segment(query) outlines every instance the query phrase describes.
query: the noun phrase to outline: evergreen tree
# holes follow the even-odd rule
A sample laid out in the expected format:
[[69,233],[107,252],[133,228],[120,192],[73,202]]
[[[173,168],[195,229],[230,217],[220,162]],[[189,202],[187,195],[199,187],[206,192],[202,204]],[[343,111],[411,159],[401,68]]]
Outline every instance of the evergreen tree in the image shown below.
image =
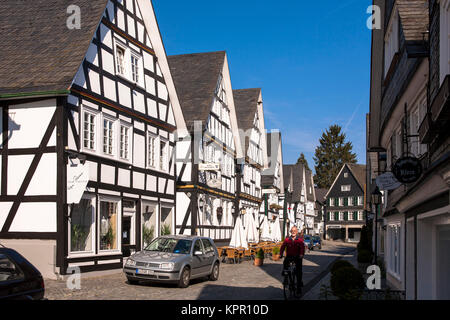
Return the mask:
[[300,163],[304,165],[304,167],[308,170],[310,170],[308,164],[308,163],[305,157],[304,153],[301,153],[301,154],[297,161],[297,164],[301,164]]
[[342,128],[338,125],[332,125],[322,135],[319,141],[320,145],[316,148],[314,157],[316,174],[314,180],[318,187],[319,188],[330,188],[334,180],[342,167],[344,163],[357,163],[356,154],[351,151],[353,147],[351,142],[346,142],[346,137],[345,133],[341,132]]

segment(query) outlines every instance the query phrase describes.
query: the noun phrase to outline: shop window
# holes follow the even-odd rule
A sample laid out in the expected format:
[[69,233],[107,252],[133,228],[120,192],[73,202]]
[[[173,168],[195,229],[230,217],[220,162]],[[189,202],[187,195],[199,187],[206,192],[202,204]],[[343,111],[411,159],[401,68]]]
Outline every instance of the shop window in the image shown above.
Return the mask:
[[155,232],[156,228],[157,218],[157,204],[143,204],[142,209],[142,215],[141,220],[142,228],[141,243],[143,244],[143,248],[147,247],[150,243],[157,235]]
[[117,250],[118,248],[118,210],[118,203],[113,201],[108,201],[100,200],[100,212],[99,210],[100,217],[99,219],[100,223],[100,250]]
[[170,235],[172,232],[172,208],[168,207],[162,207],[161,210],[161,235]]
[[93,252],[93,227],[94,221],[93,217],[95,211],[91,199],[81,199],[80,203],[73,206],[71,210],[70,219],[70,252]]

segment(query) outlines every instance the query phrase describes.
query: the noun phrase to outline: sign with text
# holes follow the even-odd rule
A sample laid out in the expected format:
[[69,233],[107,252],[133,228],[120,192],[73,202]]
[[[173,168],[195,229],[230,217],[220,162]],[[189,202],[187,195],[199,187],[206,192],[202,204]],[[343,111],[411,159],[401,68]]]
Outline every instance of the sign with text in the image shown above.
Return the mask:
[[392,190],[396,189],[402,185],[402,183],[398,181],[395,177],[392,172],[386,172],[376,178],[376,184],[380,190]]
[[212,188],[216,188],[218,189],[222,187],[222,183],[220,179],[211,179],[207,181],[207,185]]
[[199,170],[202,171],[216,171],[220,170],[220,164],[218,163],[200,163],[199,166]]
[[275,189],[263,189],[262,192],[262,194],[276,194],[277,192],[277,190]]
[[392,171],[397,180],[402,183],[411,183],[415,182],[419,179],[422,174],[422,166],[420,162],[417,158],[411,157],[402,157],[396,161],[392,168]]
[[67,167],[67,204],[78,204],[80,201],[83,194],[86,189],[89,179],[89,164],[84,164],[78,163],[80,164],[69,163]]

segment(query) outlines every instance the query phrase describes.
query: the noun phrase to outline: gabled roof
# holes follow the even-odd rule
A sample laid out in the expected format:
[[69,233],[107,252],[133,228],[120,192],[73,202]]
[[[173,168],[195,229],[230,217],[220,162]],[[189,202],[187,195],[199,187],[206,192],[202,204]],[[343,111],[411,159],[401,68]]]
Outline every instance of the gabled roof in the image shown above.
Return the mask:
[[400,19],[406,41],[422,41],[424,38],[424,33],[428,31],[429,21],[428,0],[397,0],[396,4],[398,8]]
[[329,193],[333,188],[335,184],[342,172],[345,167],[347,166],[362,190],[364,191],[364,187],[366,179],[366,165],[358,164],[351,164],[345,163],[341,168],[339,172],[335,178],[332,184],[328,190],[326,194],[326,198],[327,197]]
[[[266,134],[267,154],[269,162],[268,164],[269,168],[264,170],[262,174],[262,185],[271,185],[274,183],[275,165],[272,168],[272,163],[270,163],[270,160],[278,161],[278,153],[281,142],[281,132],[270,132]],[[274,146],[273,144],[275,155],[272,159],[272,138],[274,141]],[[280,167],[279,170],[283,170]]]
[[347,165],[355,178],[360,186],[362,190],[364,190],[364,186],[366,183],[366,165],[356,164],[347,164]]
[[299,163],[292,165],[293,185],[294,183],[293,192],[293,196],[292,198],[293,202],[300,202],[301,200],[301,195],[302,187],[304,176],[304,171],[305,169],[303,164]]
[[[31,1],[1,0],[0,5],[0,38],[2,42],[0,49],[1,64],[0,73],[0,97],[10,94],[20,94],[27,95],[46,92],[64,91],[68,90],[86,54],[92,39],[100,22],[108,0],[35,0]],[[77,5],[81,10],[81,29],[69,29],[66,24],[67,20],[70,16],[67,12],[68,5]]]
[[316,201],[322,204],[326,203],[325,202],[325,197],[328,191],[328,189],[322,188],[315,188]]
[[206,123],[211,109],[216,88],[218,83],[219,77],[223,69],[226,55],[225,51],[218,51],[216,52],[199,53],[168,56],[169,65],[179,99],[186,124],[189,130],[192,130],[194,121],[203,121],[203,125]]
[[[238,128],[246,133],[253,127],[255,115],[258,111],[258,102],[261,91],[260,87],[253,89],[241,89],[233,90],[233,95],[235,106],[237,116],[238,124]],[[241,141],[241,145],[245,147],[243,151],[245,155],[249,146],[250,136],[240,134]]]
[[[305,169],[306,188],[306,194],[307,200],[315,202],[315,190],[312,179],[313,179],[312,171],[307,169]],[[311,187],[312,192],[310,195],[309,191]]]
[[239,115],[238,119],[238,123],[239,129],[246,130],[251,129],[253,126],[254,117],[257,112],[258,102],[259,97],[261,93],[261,88],[255,88],[253,89],[241,89],[233,90],[233,94],[235,105],[236,111]]

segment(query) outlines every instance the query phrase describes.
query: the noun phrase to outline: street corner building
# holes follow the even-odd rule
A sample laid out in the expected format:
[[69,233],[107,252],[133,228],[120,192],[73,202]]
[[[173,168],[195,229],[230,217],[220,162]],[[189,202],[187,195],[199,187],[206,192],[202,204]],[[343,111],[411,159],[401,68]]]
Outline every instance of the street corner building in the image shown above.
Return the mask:
[[181,108],[188,130],[188,136],[177,140],[177,215],[176,234],[197,234],[212,238],[216,242],[229,242],[234,226],[234,221],[239,211],[236,198],[237,172],[236,168],[237,164],[236,160],[243,157],[235,105],[227,58],[225,51],[177,55],[168,57],[171,71],[180,100]]
[[365,208],[366,165],[356,164],[344,164],[325,196],[325,231],[327,239],[336,240],[342,240],[346,242],[359,242],[362,228],[366,223]]
[[[66,274],[69,267],[80,267],[81,271],[101,270],[121,267],[125,256],[141,248],[158,235],[175,232],[176,220],[175,208],[176,190],[174,152],[177,132],[187,130],[151,2],[147,0],[84,0],[62,1],[46,0],[42,1],[2,1],[0,5],[1,35],[0,101],[2,136],[1,155],[0,238],[3,244],[14,248],[25,256],[49,279]],[[66,25],[68,5],[78,5],[81,15],[81,29],[72,29]]]
[[[450,9],[448,0],[413,0],[407,1],[373,1],[380,7],[383,20],[381,28],[372,30],[371,92],[370,107],[367,126],[368,162],[367,179],[371,192],[380,189],[382,196],[381,203],[371,203],[375,256],[385,263],[387,284],[393,289],[404,291],[407,299],[450,299],[450,203],[449,199],[450,183],[450,63]],[[386,184],[380,183],[387,178],[396,183]]]

